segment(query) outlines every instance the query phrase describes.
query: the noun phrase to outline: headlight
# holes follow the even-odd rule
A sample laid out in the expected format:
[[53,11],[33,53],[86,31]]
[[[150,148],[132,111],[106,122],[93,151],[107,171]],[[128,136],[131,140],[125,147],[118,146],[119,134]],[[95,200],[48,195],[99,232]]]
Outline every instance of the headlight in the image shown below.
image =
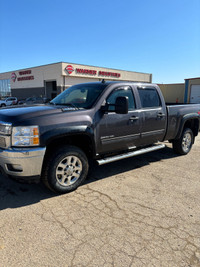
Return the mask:
[[21,127],[22,126],[18,127],[13,127],[12,134],[12,146],[38,146],[39,144],[39,127],[37,126],[27,126]]
[[13,124],[9,123],[0,122],[0,134],[6,135],[10,135],[11,133],[12,125]]

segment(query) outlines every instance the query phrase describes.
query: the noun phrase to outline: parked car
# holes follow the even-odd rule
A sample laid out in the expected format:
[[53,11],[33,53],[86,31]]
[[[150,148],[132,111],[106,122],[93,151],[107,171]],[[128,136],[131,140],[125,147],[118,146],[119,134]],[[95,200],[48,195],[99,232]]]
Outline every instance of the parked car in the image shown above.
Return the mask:
[[160,89],[156,84],[125,82],[99,82],[74,85],[63,92],[51,101],[48,105],[16,107],[9,109],[1,109],[0,114],[0,165],[6,174],[20,180],[41,178],[47,187],[56,192],[61,193],[71,192],[81,185],[87,176],[90,163],[95,161],[100,165],[164,148],[164,144],[158,142],[167,140],[173,144],[173,149],[177,154],[186,155],[191,149],[199,130],[200,120],[200,104],[166,105]]
[[18,101],[16,97],[9,97],[3,100],[0,100],[0,107],[4,107],[13,105],[17,105]]
[[28,98],[19,100],[18,104],[20,105],[24,104],[25,105],[42,104],[47,103],[51,100],[49,99],[48,99],[44,97],[45,98],[39,97],[30,97]]

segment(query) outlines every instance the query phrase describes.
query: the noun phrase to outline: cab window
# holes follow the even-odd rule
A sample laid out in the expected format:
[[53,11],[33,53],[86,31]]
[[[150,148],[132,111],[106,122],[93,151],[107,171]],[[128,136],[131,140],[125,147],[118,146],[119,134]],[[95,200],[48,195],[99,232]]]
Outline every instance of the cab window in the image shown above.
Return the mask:
[[[117,97],[124,96],[128,97],[128,110],[130,111],[135,110],[135,102],[132,90],[130,87],[126,87],[128,88],[120,88],[116,89],[111,93],[107,99],[107,104],[111,104],[114,105]],[[109,106],[109,110],[107,111],[114,111],[115,107],[113,106]]]
[[156,89],[154,88],[138,88],[138,91],[142,107],[142,108],[159,107],[161,106],[161,103],[160,98]]

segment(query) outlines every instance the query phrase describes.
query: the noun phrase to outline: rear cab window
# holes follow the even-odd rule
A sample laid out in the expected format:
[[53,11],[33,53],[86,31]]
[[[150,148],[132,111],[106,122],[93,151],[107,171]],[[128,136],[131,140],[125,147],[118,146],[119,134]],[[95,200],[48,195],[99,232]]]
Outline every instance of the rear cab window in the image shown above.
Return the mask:
[[152,87],[137,87],[140,99],[142,109],[143,108],[157,108],[162,106],[160,97],[156,89]]

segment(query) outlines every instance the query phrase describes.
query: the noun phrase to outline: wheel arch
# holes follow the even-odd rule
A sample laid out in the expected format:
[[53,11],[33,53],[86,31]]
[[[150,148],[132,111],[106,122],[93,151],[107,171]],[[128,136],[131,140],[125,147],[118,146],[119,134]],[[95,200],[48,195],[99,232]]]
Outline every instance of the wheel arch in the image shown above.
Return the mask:
[[182,133],[185,128],[190,128],[192,130],[194,137],[198,135],[199,127],[199,122],[200,124],[199,117],[195,112],[195,114],[191,114],[184,116],[181,122],[179,130],[177,135],[175,139],[179,139],[181,137]]
[[92,137],[86,133],[72,133],[74,134],[59,135],[47,140],[46,145],[46,155],[47,155],[52,152],[56,150],[55,149],[61,146],[67,145],[79,147],[85,153],[88,158],[90,158],[94,157],[95,153],[95,150],[94,141]]

